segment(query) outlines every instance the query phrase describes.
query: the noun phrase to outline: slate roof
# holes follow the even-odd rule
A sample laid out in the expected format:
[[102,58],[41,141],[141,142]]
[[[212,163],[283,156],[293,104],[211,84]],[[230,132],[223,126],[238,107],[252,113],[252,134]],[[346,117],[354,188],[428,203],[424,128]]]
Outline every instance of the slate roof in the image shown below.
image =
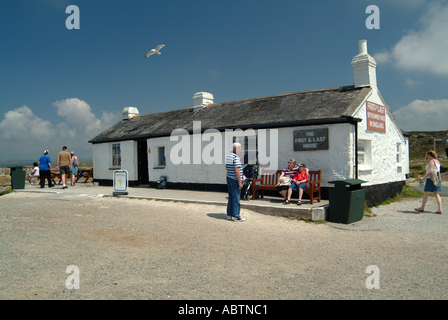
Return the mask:
[[356,120],[352,118],[355,111],[370,92],[372,88],[354,88],[354,85],[335,88],[301,92],[264,97],[212,104],[201,109],[189,108],[158,113],[137,116],[131,119],[121,121],[90,140],[93,144],[106,142],[143,139],[153,137],[170,136],[172,131],[176,129],[185,129],[192,132],[193,128],[193,121],[201,121],[202,131],[213,128],[221,130],[235,128],[245,129],[250,128],[267,128],[308,125],[319,123],[352,122]]

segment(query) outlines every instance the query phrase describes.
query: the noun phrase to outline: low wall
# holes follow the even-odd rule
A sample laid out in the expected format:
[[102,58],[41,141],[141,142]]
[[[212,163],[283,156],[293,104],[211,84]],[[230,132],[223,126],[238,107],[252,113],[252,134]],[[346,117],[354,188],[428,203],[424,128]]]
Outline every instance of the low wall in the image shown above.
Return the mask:
[[12,189],[11,174],[11,169],[9,168],[0,168],[0,193],[1,193],[7,190],[11,190]]

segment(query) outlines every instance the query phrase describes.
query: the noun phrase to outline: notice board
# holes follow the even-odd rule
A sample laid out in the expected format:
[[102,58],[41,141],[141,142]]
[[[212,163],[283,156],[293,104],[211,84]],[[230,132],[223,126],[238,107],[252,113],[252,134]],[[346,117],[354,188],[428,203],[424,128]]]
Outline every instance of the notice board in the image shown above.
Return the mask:
[[370,130],[382,132],[386,132],[386,107],[381,105],[380,105],[367,101],[366,103],[367,125],[367,129]]
[[320,129],[313,129],[297,130],[293,132],[294,138],[294,151],[309,151],[324,150],[328,150],[329,148],[328,132],[328,128],[324,128]]

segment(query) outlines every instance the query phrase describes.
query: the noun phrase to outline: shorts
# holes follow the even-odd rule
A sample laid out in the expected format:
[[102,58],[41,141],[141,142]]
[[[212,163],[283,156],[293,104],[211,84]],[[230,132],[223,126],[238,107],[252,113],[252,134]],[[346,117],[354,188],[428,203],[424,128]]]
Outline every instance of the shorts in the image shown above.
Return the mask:
[[297,191],[300,189],[298,188],[303,188],[301,189],[305,190],[307,186],[306,182],[304,183],[302,183],[298,185],[296,183],[292,183],[290,187],[291,187],[292,190]]
[[61,176],[63,174],[70,174],[70,171],[69,166],[60,166],[60,172]]
[[287,191],[289,189],[289,185],[278,185],[280,186],[276,186],[277,191],[279,192],[283,191]]

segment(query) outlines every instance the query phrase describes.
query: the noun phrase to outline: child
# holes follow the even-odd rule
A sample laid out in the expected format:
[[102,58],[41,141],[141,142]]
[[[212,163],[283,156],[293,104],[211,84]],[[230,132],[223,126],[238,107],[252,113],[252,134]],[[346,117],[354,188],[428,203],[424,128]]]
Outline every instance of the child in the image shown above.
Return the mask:
[[288,198],[285,202],[286,204],[290,203],[291,196],[293,191],[298,191],[299,193],[299,200],[297,204],[297,205],[301,205],[302,203],[302,199],[303,193],[307,186],[307,181],[309,180],[306,168],[306,165],[302,164],[299,164],[299,171],[296,173],[288,190]]
[[28,174],[28,178],[30,185],[31,183],[31,181],[33,177],[39,177],[39,169],[38,164],[39,163],[35,162],[33,164],[34,170],[29,173]]

